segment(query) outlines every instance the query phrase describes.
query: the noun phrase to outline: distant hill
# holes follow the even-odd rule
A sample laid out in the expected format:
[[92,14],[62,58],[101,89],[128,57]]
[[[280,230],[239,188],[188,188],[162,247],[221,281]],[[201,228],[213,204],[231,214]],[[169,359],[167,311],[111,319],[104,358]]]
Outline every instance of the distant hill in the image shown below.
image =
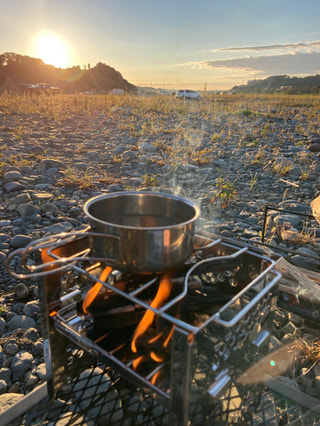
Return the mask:
[[281,75],[279,76],[272,76],[262,80],[256,80],[250,81],[247,85],[235,86],[229,91],[232,93],[270,93],[281,92],[291,94],[320,94],[320,75],[315,75],[303,77],[292,77],[285,75]]
[[136,87],[123,78],[120,72],[109,66],[100,62],[93,67],[88,67],[88,69],[81,69],[80,66],[64,69],[54,67],[54,66],[45,64],[41,59],[24,56],[10,52],[0,55],[0,88],[8,79],[18,87],[23,88],[31,84],[46,83],[51,86],[55,86],[60,87],[63,92],[76,92],[89,91],[94,89],[98,92],[107,92],[113,89],[122,89],[129,92],[135,91]]

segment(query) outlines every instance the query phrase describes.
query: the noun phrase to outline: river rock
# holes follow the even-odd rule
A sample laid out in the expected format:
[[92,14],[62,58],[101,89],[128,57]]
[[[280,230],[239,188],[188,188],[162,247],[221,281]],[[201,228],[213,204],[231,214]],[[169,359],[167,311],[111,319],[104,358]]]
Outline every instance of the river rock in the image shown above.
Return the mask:
[[3,175],[3,179],[4,183],[15,182],[21,179],[22,178],[22,174],[20,172],[16,171],[9,171]]
[[31,318],[25,315],[15,315],[8,321],[7,326],[9,330],[25,329],[32,328],[36,328],[36,321]]
[[32,239],[30,236],[24,235],[17,235],[13,237],[10,242],[10,246],[15,249],[24,247],[32,241]]
[[17,211],[21,216],[25,218],[38,215],[39,213],[40,215],[40,208],[32,204],[28,203],[22,203],[17,206]]
[[37,300],[32,300],[34,301],[27,302],[24,307],[23,310],[24,315],[34,318],[34,317],[38,316],[40,310],[39,305],[39,301]]
[[9,182],[5,184],[4,185],[3,187],[6,192],[11,193],[18,191],[23,191],[21,190],[25,189],[25,185],[23,183],[19,182]]
[[19,402],[24,396],[23,394],[13,393],[6,393],[2,395],[0,395],[0,413],[4,412],[5,411],[15,404]]
[[62,170],[67,168],[67,164],[65,162],[55,159],[48,159],[41,160],[37,167],[37,171],[40,172],[44,172],[48,170],[49,169],[56,168],[57,170],[62,169]]
[[18,283],[15,287],[15,292],[18,299],[21,300],[25,299],[29,294],[29,290],[27,286],[22,282],[20,283]]
[[18,195],[9,200],[9,205],[13,204],[17,204],[27,203],[31,201],[31,197],[29,193],[22,193]]
[[18,380],[21,381],[25,378],[24,377],[25,373],[30,369],[34,358],[33,358],[32,354],[26,351],[19,351],[13,358],[11,364],[11,369],[14,381]]
[[311,203],[312,213],[315,218],[320,225],[320,196],[319,196],[313,200],[312,201]]

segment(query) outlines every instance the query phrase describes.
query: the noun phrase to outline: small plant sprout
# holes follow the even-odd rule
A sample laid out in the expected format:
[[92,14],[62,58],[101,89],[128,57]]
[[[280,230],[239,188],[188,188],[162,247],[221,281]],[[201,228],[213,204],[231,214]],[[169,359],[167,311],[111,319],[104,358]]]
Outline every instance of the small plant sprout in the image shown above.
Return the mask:
[[251,192],[254,186],[257,183],[258,177],[257,171],[253,176],[251,173],[251,177],[250,186],[249,192]]
[[237,193],[237,192],[234,187],[233,183],[224,180],[224,178],[220,177],[217,181],[216,186],[216,190],[213,197],[212,196],[211,202],[214,202],[217,198],[220,202],[221,207],[225,209],[228,205],[230,201],[231,200],[232,200]]

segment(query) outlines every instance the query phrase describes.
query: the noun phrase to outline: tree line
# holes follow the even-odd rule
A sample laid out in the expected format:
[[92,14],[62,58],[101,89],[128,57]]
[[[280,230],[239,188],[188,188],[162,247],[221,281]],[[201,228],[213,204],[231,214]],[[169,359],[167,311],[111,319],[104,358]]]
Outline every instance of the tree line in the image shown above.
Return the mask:
[[93,67],[88,66],[83,68],[76,66],[64,69],[45,64],[41,59],[20,55],[12,52],[8,52],[0,55],[0,87],[5,82],[8,77],[17,85],[22,88],[32,84],[46,83],[50,86],[60,87],[63,92],[73,92],[88,91],[94,89],[98,92],[107,92],[112,89],[117,88],[130,92],[136,90],[135,86],[123,78],[120,72],[109,66],[100,62]]
[[280,92],[290,94],[320,94],[320,75],[314,75],[303,77],[292,77],[285,75],[281,75],[279,76],[272,76],[265,79],[259,80],[254,80],[247,83],[247,85],[238,86],[234,86],[231,90],[232,93],[276,93]]

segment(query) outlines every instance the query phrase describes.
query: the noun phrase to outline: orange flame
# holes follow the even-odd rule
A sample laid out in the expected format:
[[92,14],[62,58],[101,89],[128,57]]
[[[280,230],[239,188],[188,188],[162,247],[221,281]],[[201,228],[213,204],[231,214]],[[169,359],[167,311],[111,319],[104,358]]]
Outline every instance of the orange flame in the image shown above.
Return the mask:
[[160,333],[153,337],[148,340],[148,343],[152,344],[153,343],[160,339],[162,336],[162,332],[160,332]]
[[155,361],[155,362],[160,363],[164,361],[164,358],[152,351],[151,353],[150,351],[150,358]]
[[175,327],[173,325],[168,335],[163,344],[163,346],[165,349],[168,345],[170,341],[173,334],[174,330]]
[[133,364],[133,369],[136,371],[138,367],[142,362],[145,358],[145,357],[146,356],[142,355],[140,356],[133,361],[132,366]]
[[[83,303],[82,308],[84,313],[87,314],[88,312],[88,308],[97,296],[103,285],[99,282],[97,281],[90,289],[87,293],[83,301]],[[99,278],[99,280],[104,281],[107,279],[112,269],[110,266],[107,266],[102,272]]]
[[[148,328],[152,325],[155,315],[155,313],[149,309],[145,313],[137,327],[134,333],[131,344],[131,348],[132,352],[137,352],[136,342],[139,337],[143,335]],[[154,308],[159,308],[164,301],[169,297],[171,290],[172,284],[170,279],[164,277],[160,282],[159,287],[157,293],[150,306]]]
[[151,379],[151,384],[155,385],[159,376],[160,376],[161,372],[162,371],[157,371]]

